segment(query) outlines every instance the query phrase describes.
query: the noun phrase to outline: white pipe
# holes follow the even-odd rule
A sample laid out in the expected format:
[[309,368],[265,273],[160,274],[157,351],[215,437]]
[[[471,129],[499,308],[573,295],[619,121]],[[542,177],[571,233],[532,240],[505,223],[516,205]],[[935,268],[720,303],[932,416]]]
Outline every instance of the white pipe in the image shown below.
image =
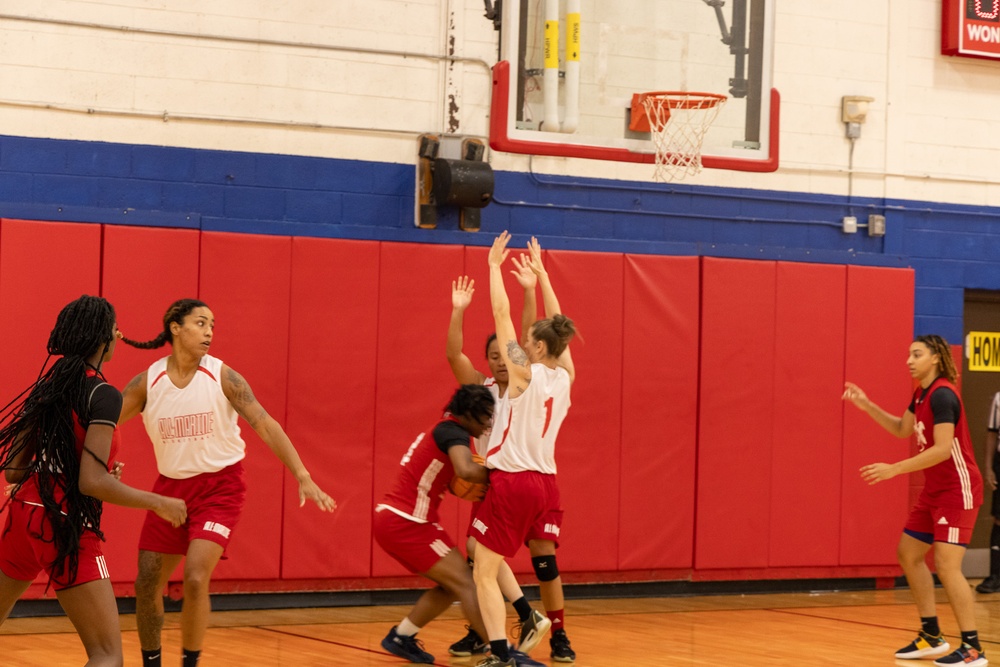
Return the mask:
[[575,133],[579,123],[581,23],[581,0],[567,0],[565,64],[566,71],[565,78],[565,118],[561,129],[563,133]]
[[559,90],[559,55],[558,51],[559,33],[559,0],[545,0],[544,66],[543,88],[544,96],[544,118],[541,130],[549,132],[559,132],[560,128],[558,104]]

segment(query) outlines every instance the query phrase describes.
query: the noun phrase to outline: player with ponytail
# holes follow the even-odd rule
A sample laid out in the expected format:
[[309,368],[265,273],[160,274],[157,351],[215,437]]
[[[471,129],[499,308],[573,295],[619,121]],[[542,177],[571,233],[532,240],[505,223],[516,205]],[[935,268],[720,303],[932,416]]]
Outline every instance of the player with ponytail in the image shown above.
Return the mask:
[[[924,487],[905,525],[897,550],[898,558],[906,577],[917,607],[922,626],[916,639],[895,653],[899,659],[939,658],[933,663],[939,666],[956,665],[979,667],[988,664],[979,640],[971,592],[962,570],[962,564],[982,499],[983,486],[968,431],[965,411],[955,385],[957,373],[947,342],[939,335],[923,335],[916,338],[910,346],[907,362],[911,375],[918,383],[907,409],[901,417],[890,414],[872,402],[856,384],[846,383],[843,398],[850,401],[891,434],[904,439],[916,434],[919,453],[896,463],[875,463],[861,467],[862,479],[872,485],[902,474],[924,470]],[[924,558],[932,548],[938,576],[945,590],[961,632],[961,645],[952,652],[939,627],[935,606],[934,580]]]
[[[504,629],[505,609],[498,579],[504,559],[512,557],[529,538],[549,544],[551,552],[532,559],[540,579],[554,582],[559,576],[555,566],[555,551],[562,514],[554,454],[557,435],[570,406],[570,387],[575,378],[575,368],[568,346],[576,331],[573,321],[563,315],[541,258],[541,248],[534,237],[528,245],[529,255],[521,260],[535,275],[541,290],[546,318],[533,324],[520,345],[511,319],[510,304],[503,282],[502,266],[508,255],[509,234],[505,231],[494,241],[488,256],[491,301],[498,344],[508,373],[507,392],[498,401],[485,464],[491,469],[491,487],[478,510],[469,534],[474,540],[474,575],[492,654],[479,665],[486,667],[505,665],[511,667],[517,662],[509,653]],[[529,635],[520,637],[519,648],[528,653],[550,627],[550,619],[543,617],[534,628],[528,627]],[[556,636],[569,648],[563,629],[553,627],[553,660],[572,660],[568,655],[557,651]],[[562,605],[558,604],[556,620],[562,621]]]
[[161,666],[161,633],[164,616],[162,592],[171,574],[184,558],[184,600],[181,614],[183,667],[197,666],[211,610],[209,583],[243,511],[246,490],[242,464],[246,449],[236,418],[243,417],[299,482],[300,506],[310,499],[323,511],[333,511],[337,505],[313,480],[283,428],[266,412],[241,374],[208,353],[214,336],[215,317],[206,303],[195,299],[181,299],[170,305],[163,318],[163,330],[149,342],[122,341],[139,349],[155,349],[171,343],[171,354],[154,362],[148,369],[135,377],[124,390],[120,423],[140,413],[154,448],[159,474],[153,490],[186,498],[191,518],[184,526],[172,526],[148,513],[139,540],[139,571],[136,583],[136,615],[144,667]]

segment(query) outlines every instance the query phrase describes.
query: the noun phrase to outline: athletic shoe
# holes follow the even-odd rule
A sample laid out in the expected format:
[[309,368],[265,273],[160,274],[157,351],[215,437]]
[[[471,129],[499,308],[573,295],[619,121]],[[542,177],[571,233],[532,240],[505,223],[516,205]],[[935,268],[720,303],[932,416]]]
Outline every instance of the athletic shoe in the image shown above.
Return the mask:
[[544,664],[534,660],[524,653],[515,649],[509,649],[509,656],[514,662],[517,667],[545,667]]
[[576,658],[576,654],[571,647],[568,637],[564,629],[560,629],[553,632],[550,641],[551,652],[550,656],[554,662],[574,662]]
[[528,619],[514,626],[513,633],[517,640],[516,649],[523,653],[530,653],[544,637],[551,627],[551,620],[536,610],[532,610],[532,612]]
[[940,656],[947,654],[950,649],[950,645],[945,640],[942,635],[933,636],[921,631],[916,639],[907,646],[894,653],[896,658],[905,659],[917,659]]
[[456,642],[450,646],[449,652],[452,656],[461,657],[466,657],[478,654],[485,654],[489,648],[489,642],[481,642],[479,637],[476,633],[470,626],[466,626],[468,633],[464,638]]
[[476,667],[518,667],[513,658],[506,661],[502,660],[496,656],[491,654],[485,659],[477,664]]
[[393,626],[386,637],[381,642],[381,646],[387,651],[392,654],[405,659],[413,663],[428,664],[434,664],[435,657],[423,650],[423,644],[413,636],[402,636],[397,633],[397,626]]
[[1000,575],[990,575],[989,577],[983,580],[980,584],[976,586],[975,590],[980,593],[995,593],[1000,592]]
[[958,665],[965,667],[979,667],[987,665],[988,661],[983,652],[974,648],[968,644],[963,642],[961,646],[953,652],[933,662],[933,664],[940,667],[947,667]]

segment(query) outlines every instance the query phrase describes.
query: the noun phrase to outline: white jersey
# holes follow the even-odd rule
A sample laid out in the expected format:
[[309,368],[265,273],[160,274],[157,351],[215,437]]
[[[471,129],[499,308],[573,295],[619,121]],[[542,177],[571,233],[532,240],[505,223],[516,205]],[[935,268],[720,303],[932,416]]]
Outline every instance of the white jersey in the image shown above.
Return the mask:
[[240,435],[236,411],[224,394],[221,382],[222,360],[205,355],[189,384],[182,389],[175,386],[167,374],[167,356],[151,364],[147,372],[146,403],[142,413],[143,421],[153,446],[160,475],[176,479],[186,479],[202,473],[215,472],[241,461],[245,456],[245,444]]
[[531,365],[531,380],[526,391],[516,398],[509,398],[509,392],[498,399],[486,462],[487,467],[510,472],[535,471],[547,474],[557,474],[554,453],[557,434],[570,406],[570,375],[563,367],[549,368],[543,364],[535,363]]
[[[485,459],[488,449],[488,445],[492,429],[492,427],[475,440],[475,454],[477,454]],[[500,389],[494,377],[484,379],[483,384],[490,392],[493,397],[495,414],[499,407],[498,405],[500,396],[499,395]]]

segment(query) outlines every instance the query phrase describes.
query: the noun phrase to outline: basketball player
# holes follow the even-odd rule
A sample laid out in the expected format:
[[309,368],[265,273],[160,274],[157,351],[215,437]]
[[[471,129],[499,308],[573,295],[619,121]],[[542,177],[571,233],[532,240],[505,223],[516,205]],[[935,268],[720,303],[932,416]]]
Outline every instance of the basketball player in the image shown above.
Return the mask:
[[161,667],[161,633],[164,615],[162,592],[173,570],[185,558],[181,620],[183,667],[197,667],[210,613],[209,583],[242,512],[245,496],[242,462],[246,450],[236,418],[241,415],[298,480],[300,506],[310,499],[323,511],[334,511],[336,503],[316,485],[282,427],[267,413],[241,375],[208,353],[213,337],[214,315],[205,302],[185,298],[170,305],[163,319],[163,329],[154,340],[144,343],[123,339],[126,344],[143,349],[159,348],[171,342],[171,354],[158,360],[132,380],[124,390],[120,424],[140,413],[153,446],[160,475],[153,490],[186,499],[189,521],[177,528],[148,512],[139,540],[139,571],[136,583],[136,616],[144,667]]
[[987,430],[985,471],[986,479],[992,492],[991,512],[993,519],[993,524],[990,536],[990,575],[975,588],[977,592],[986,594],[1000,592],[1000,494],[997,483],[1000,465],[1000,459],[997,455],[998,441],[998,432],[1000,432],[1000,391],[994,395],[991,405]]
[[[554,523],[549,525],[549,532],[529,535],[527,542],[538,581],[541,597],[548,619],[533,610],[521,591],[513,574],[505,562],[501,567],[500,585],[505,597],[511,600],[519,618],[518,649],[529,653],[544,636],[549,628],[553,629],[550,645],[552,660],[571,663],[576,657],[564,628],[564,600],[561,580],[555,561],[557,543],[552,532]],[[466,276],[460,276],[452,285],[452,312],[448,328],[447,359],[454,375],[460,383],[480,383],[489,388],[495,399],[505,394],[508,382],[508,374],[494,333],[489,336],[486,343],[486,361],[492,376],[488,377],[477,370],[463,350],[463,334],[464,312],[471,303],[474,292],[474,281]],[[511,257],[515,268],[512,273],[524,290],[524,304],[521,321],[522,338],[526,338],[527,333],[535,322],[537,310],[535,293],[537,278],[523,254],[521,258]],[[485,652],[486,644],[470,629],[466,637],[451,646],[449,652],[456,656],[465,656]],[[476,441],[477,453],[485,458],[489,435],[485,434]],[[470,537],[469,554],[472,550]]]
[[[922,627],[915,640],[894,654],[899,659],[917,659],[941,656],[933,664],[940,666],[958,665],[978,667],[988,664],[979,641],[971,592],[961,566],[982,499],[982,479],[976,464],[966,422],[965,412],[954,384],[957,374],[947,342],[938,335],[918,336],[911,345],[907,362],[911,375],[919,384],[906,411],[900,418],[890,414],[872,402],[857,385],[847,382],[843,397],[865,412],[889,433],[905,439],[915,432],[920,451],[917,455],[895,463],[875,463],[861,467],[862,478],[871,485],[902,474],[924,469],[925,484],[904,528],[897,552],[920,615]],[[961,631],[961,645],[949,654],[950,645],[941,634],[936,613],[933,577],[925,561],[926,554],[933,547],[937,575],[942,583]]]
[[494,400],[488,389],[481,385],[463,385],[453,395],[442,418],[433,427],[419,435],[404,454],[393,487],[376,507],[373,528],[374,538],[386,552],[412,572],[421,574],[439,585],[424,592],[405,618],[380,643],[388,652],[416,663],[433,664],[434,656],[424,650],[415,634],[458,599],[475,632],[485,635],[474,583],[470,570],[450,537],[439,524],[439,507],[450,480],[456,475],[466,481],[482,484],[489,483],[486,467],[472,461],[471,438],[477,438],[489,428],[493,417]]
[[[101,546],[102,501],[156,512],[169,524],[180,525],[186,520],[185,501],[134,489],[119,481],[122,466],[114,461],[120,444],[117,423],[122,403],[121,394],[103,378],[102,365],[111,360],[120,335],[113,306],[103,298],[85,295],[63,307],[49,336],[47,350],[58,359],[18,399],[4,408],[0,423],[0,465],[12,489],[2,508],[8,510],[0,544],[0,625],[6,619],[15,603],[41,571],[45,570],[57,598],[82,641],[91,667],[116,667],[123,664],[119,614]],[[3,664],[16,664],[15,655],[4,655]]]
[[547,319],[536,322],[527,333],[524,349],[519,345],[510,315],[510,304],[503,284],[502,265],[509,253],[507,246],[511,236],[505,231],[494,242],[489,252],[490,292],[498,345],[509,375],[507,390],[499,400],[485,464],[491,469],[491,487],[478,510],[469,532],[475,541],[474,576],[492,653],[480,666],[515,665],[509,657],[503,625],[505,617],[503,598],[497,579],[503,559],[514,556],[522,543],[536,530],[543,530],[546,523],[559,522],[559,492],[555,477],[554,447],[558,431],[570,405],[570,386],[576,373],[567,345],[576,332],[572,321],[563,316],[541,259],[541,250],[536,239],[531,240],[527,265],[535,274],[541,288]]

